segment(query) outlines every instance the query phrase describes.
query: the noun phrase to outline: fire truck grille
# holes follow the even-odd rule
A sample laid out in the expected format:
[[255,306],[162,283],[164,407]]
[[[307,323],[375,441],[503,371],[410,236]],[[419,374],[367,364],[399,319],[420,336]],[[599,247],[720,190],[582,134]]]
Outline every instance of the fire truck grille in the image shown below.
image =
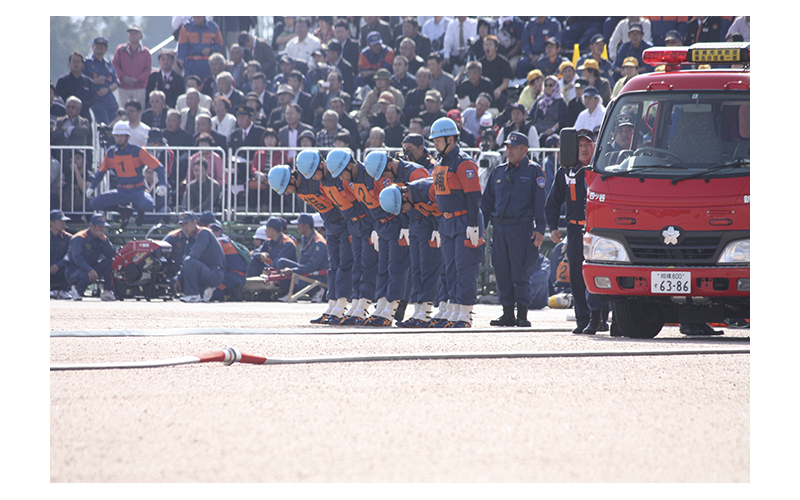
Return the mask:
[[677,245],[665,244],[664,239],[660,234],[644,235],[625,235],[632,253],[631,257],[634,262],[649,263],[669,262],[673,264],[696,265],[714,263],[716,252],[720,244],[721,235],[693,235],[689,233],[682,238]]

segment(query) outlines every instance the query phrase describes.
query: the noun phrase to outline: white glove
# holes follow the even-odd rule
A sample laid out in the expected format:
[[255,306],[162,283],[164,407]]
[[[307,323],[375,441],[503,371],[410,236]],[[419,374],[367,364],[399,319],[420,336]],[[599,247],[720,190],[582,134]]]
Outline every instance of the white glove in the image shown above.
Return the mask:
[[370,237],[370,241],[373,245],[376,252],[379,251],[379,237],[377,231],[373,230]]
[[167,194],[167,187],[164,185],[158,185],[156,188],[155,192],[157,196],[166,196]]
[[434,241],[436,242],[436,246],[437,248],[441,248],[441,237],[439,232],[435,230],[433,230],[431,236],[430,241]]
[[476,225],[472,227],[466,227],[466,236],[471,242],[474,247],[477,247],[479,243],[479,229]]
[[93,198],[95,193],[95,191],[92,187],[86,189],[85,194],[87,198]]
[[407,228],[402,228],[400,231],[400,239],[405,239],[407,245],[410,245],[410,236],[409,229]]

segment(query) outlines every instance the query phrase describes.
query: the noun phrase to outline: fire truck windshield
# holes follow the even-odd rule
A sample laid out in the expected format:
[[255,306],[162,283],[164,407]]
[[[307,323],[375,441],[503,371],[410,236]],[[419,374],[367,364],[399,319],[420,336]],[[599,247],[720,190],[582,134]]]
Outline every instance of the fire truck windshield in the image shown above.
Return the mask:
[[691,91],[625,93],[608,109],[604,130],[598,140],[594,159],[595,169],[606,177],[622,175],[681,178],[709,176],[741,175],[741,169],[745,167],[749,170],[750,140],[749,113],[750,109],[749,92]]

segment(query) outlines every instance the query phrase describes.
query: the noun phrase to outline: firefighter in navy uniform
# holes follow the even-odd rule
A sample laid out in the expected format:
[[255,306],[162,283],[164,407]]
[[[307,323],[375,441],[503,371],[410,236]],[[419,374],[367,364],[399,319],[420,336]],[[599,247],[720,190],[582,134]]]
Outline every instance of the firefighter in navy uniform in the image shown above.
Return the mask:
[[585,209],[587,190],[583,167],[588,166],[594,153],[595,137],[592,131],[585,129],[577,130],[578,142],[578,164],[568,170],[563,167],[559,167],[545,206],[546,219],[551,232],[551,240],[556,244],[562,241],[558,223],[562,204],[566,202],[567,236],[566,253],[569,264],[570,285],[572,292],[577,326],[572,333],[579,334],[594,334],[600,326],[601,307],[590,311],[585,283],[582,274],[583,250],[583,231],[585,224]]
[[65,230],[66,222],[70,220],[62,211],[57,209],[50,212],[50,284],[51,298],[60,299],[68,299],[72,297],[69,291],[70,287],[66,278],[66,265],[72,234]]
[[460,150],[458,144],[459,130],[452,120],[446,117],[437,119],[431,126],[430,136],[439,155],[433,175],[437,206],[444,216],[439,226],[448,289],[450,298],[448,322],[443,327],[472,327],[472,309],[477,300],[477,285],[480,265],[482,261],[482,250],[484,227],[481,205],[481,190],[477,166],[470,156]]
[[[510,132],[505,142],[508,161],[494,169],[488,178],[482,199],[482,210],[493,224],[491,253],[500,303],[503,308],[503,316],[489,323],[493,326],[531,326],[527,316],[528,307],[532,300],[529,268],[537,263],[545,229],[545,175],[540,166],[528,158],[528,137],[520,132]],[[518,312],[514,317],[514,303]]]
[[100,298],[105,301],[116,300],[113,290],[111,267],[116,251],[105,232],[106,228],[110,225],[102,214],[94,214],[91,218],[89,227],[75,234],[71,239],[66,268],[66,278],[71,287],[72,300],[81,301],[85,289],[92,283],[98,282],[103,277],[103,291]]
[[403,137],[402,146],[406,160],[423,166],[431,175],[435,166],[435,161],[425,147],[425,140],[421,134],[410,133]]

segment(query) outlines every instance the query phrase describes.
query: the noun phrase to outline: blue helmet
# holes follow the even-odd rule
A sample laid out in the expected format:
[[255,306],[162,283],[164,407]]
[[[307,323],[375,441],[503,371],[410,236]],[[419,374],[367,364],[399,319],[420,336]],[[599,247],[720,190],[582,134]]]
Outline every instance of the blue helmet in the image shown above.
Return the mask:
[[302,151],[296,156],[295,165],[297,169],[305,178],[310,179],[316,171],[322,158],[317,150],[308,149]]
[[399,215],[401,211],[403,201],[401,191],[398,185],[393,184],[380,191],[379,200],[381,206],[385,211],[394,215]]
[[431,126],[429,138],[433,139],[438,137],[455,136],[459,136],[459,131],[455,123],[451,118],[443,117],[436,120]]
[[379,179],[383,173],[387,165],[388,159],[388,154],[384,151],[373,151],[368,153],[364,161],[365,168],[369,175],[375,179]]
[[279,195],[283,195],[288,185],[291,178],[291,170],[289,166],[285,165],[278,165],[270,168],[268,175],[268,180],[270,185]]
[[352,158],[350,151],[346,149],[340,148],[338,149],[332,149],[328,154],[326,160],[326,164],[329,171],[333,177],[338,177],[345,168],[350,162]]

